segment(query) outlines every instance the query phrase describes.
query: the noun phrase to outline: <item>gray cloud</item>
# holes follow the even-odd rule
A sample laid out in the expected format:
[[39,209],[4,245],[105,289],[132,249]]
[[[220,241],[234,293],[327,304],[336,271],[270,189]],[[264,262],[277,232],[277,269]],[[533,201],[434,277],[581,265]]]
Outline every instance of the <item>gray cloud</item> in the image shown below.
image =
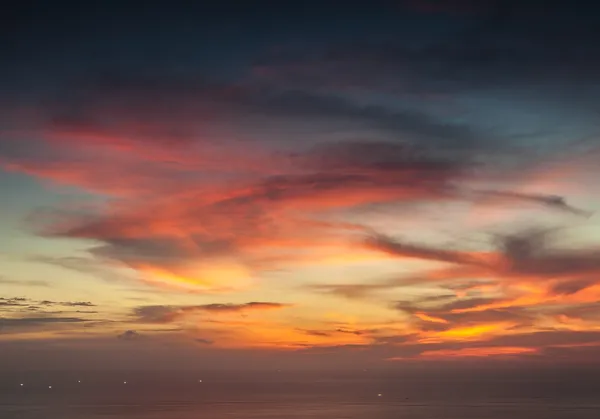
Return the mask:
[[[382,234],[376,234],[365,239],[366,246],[400,257],[413,258],[443,262],[475,268],[470,274],[480,276],[485,273],[493,272],[499,274],[508,279],[526,275],[533,275],[546,278],[569,278],[573,276],[592,276],[600,272],[600,250],[595,248],[570,250],[560,250],[556,247],[552,247],[552,235],[556,235],[555,230],[541,229],[530,229],[514,234],[507,234],[497,235],[492,243],[498,250],[498,257],[494,260],[489,261],[472,255],[467,252],[449,249],[437,248],[419,244],[411,244],[403,242]],[[579,278],[577,283],[583,285],[587,279]]]
[[556,238],[556,231],[545,229],[531,229],[517,234],[500,236],[498,240],[498,246],[506,259],[508,272],[514,274],[532,274],[546,277],[555,278],[590,275],[596,275],[600,270],[600,249],[592,248],[586,249],[560,250],[552,245]]
[[333,336],[331,331],[313,330],[304,330],[300,329],[299,331],[300,331],[305,334],[310,336],[321,337],[329,337]]
[[339,334],[353,335],[358,336],[371,335],[378,330],[357,330],[345,328],[337,328],[333,329],[325,329],[321,330],[307,329],[297,329],[306,334],[311,336],[322,337],[330,337]]
[[291,306],[288,304],[277,303],[267,302],[248,302],[250,303],[238,304],[210,304],[204,305],[199,307],[206,311],[227,312],[232,312],[252,310],[257,310],[280,309],[285,308]]
[[569,317],[588,320],[595,320],[600,318],[600,303],[593,302],[595,303],[584,303],[572,306],[566,307],[558,307],[553,310],[553,314],[563,314]]
[[572,295],[577,293],[596,284],[596,278],[588,278],[568,280],[562,280],[557,282],[553,284],[551,289],[553,294],[558,295]]
[[[323,123],[360,125],[381,130],[416,141],[435,142],[439,144],[476,145],[485,135],[466,125],[438,120],[434,117],[413,109],[399,111],[377,105],[365,105],[340,96],[321,94],[301,89],[245,86],[241,85],[228,86],[194,76],[175,75],[167,73],[142,76],[115,72],[109,75],[88,75],[87,80],[72,82],[64,91],[74,93],[46,99],[53,105],[46,108],[46,119],[53,129],[64,130],[89,130],[108,134],[128,123],[133,124],[139,120],[152,121],[146,131],[138,126],[135,133],[151,141],[161,141],[168,137],[171,145],[185,146],[190,144],[198,127],[197,116],[202,116],[204,120],[225,122],[234,118],[243,121],[264,117],[290,119],[302,124],[309,120],[314,124]],[[120,122],[112,125],[97,117],[101,109],[104,115],[110,114],[112,120]]]
[[15,307],[26,306],[28,305],[27,300],[28,299],[22,298],[8,298],[0,297],[0,306],[9,307]]
[[412,244],[396,240],[382,234],[376,233],[365,239],[365,245],[370,248],[379,250],[383,252],[401,257],[412,258],[452,263],[456,264],[480,266],[487,266],[486,262],[475,257],[465,252],[443,249],[417,244]]
[[369,296],[379,291],[383,291],[399,287],[401,284],[396,281],[387,281],[389,282],[375,283],[351,284],[316,284],[310,285],[306,288],[313,291],[329,294],[341,296],[352,299],[361,299]]
[[44,325],[48,324],[65,323],[82,323],[88,321],[88,320],[82,318],[74,317],[24,317],[20,318],[0,318],[0,328],[17,327],[32,327]]
[[[123,233],[130,228],[140,228],[151,219],[162,218],[163,209],[149,207],[146,212],[131,214],[92,215],[75,217],[66,213],[60,229],[51,226],[41,233],[51,236],[93,239],[100,244],[90,251],[98,259],[108,258],[130,265],[137,263],[150,263],[167,269],[192,259],[196,261],[222,255],[233,255],[243,257],[243,248],[262,239],[275,239],[285,234],[270,214],[279,206],[346,195],[372,194],[376,190],[384,201],[420,202],[426,199],[465,199],[453,183],[468,175],[471,165],[468,157],[458,154],[431,156],[429,150],[403,144],[362,141],[354,141],[313,148],[300,156],[291,156],[292,163],[304,169],[302,173],[291,173],[265,176],[239,191],[231,191],[228,198],[207,202],[199,195],[197,200],[187,200],[177,221],[196,225],[201,218],[207,234],[191,234],[185,244],[171,237],[154,236],[130,238]],[[62,266],[97,273],[92,260],[71,260],[49,261]],[[228,226],[227,229],[210,228],[211,224]]]
[[65,302],[46,300],[42,300],[44,301],[38,301],[37,303],[44,306],[54,306],[75,307],[96,307],[96,305],[88,301],[69,301]]
[[133,313],[139,323],[170,323],[178,320],[182,317],[188,314],[199,313],[245,313],[255,310],[264,310],[281,309],[291,306],[288,304],[265,302],[251,302],[242,304],[210,304],[190,306],[169,306],[161,305],[136,307]]
[[146,306],[136,307],[134,310],[134,314],[139,322],[146,323],[166,323],[171,321],[173,317],[178,313],[177,308],[169,306],[156,305],[158,306]]
[[66,302],[60,303],[65,306],[76,307],[96,307],[96,305],[88,301],[77,301],[73,302]]
[[485,191],[474,191],[475,195],[486,197],[496,198],[508,200],[529,202],[538,204],[556,210],[588,218],[592,216],[593,212],[583,210],[572,206],[567,203],[564,197],[551,195],[521,193],[510,191]]

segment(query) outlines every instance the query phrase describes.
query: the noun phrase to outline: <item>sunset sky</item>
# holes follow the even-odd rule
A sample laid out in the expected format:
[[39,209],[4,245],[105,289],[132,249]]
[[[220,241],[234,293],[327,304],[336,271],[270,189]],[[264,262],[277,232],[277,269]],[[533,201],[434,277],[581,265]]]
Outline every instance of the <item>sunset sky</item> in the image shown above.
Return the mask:
[[600,129],[600,9],[591,2],[531,2],[512,0],[396,1],[349,2],[340,8],[326,2],[215,2],[209,6],[168,7],[170,1],[118,7],[116,2],[41,2],[39,7],[24,6],[0,17],[0,368],[247,366],[389,366],[446,361],[553,363],[593,363],[600,354]]

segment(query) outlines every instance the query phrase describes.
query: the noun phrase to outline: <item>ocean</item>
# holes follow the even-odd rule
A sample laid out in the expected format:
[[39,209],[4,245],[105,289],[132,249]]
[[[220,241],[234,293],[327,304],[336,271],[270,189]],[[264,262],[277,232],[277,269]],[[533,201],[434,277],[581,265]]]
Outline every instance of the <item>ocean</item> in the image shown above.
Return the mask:
[[394,373],[279,373],[265,374],[245,372],[241,373],[143,373],[139,372],[83,373],[30,372],[26,373],[8,373],[0,375],[0,419],[237,419],[299,418],[328,419],[530,419],[600,419],[600,395],[597,377],[557,374],[541,376],[517,375],[510,377],[485,374],[463,377],[459,374],[442,376]]

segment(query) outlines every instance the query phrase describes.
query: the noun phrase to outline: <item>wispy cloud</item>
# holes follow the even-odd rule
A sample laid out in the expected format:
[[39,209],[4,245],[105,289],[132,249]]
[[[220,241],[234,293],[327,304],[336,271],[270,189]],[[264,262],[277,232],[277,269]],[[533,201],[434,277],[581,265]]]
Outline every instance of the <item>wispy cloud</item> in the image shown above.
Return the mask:
[[21,326],[37,326],[46,324],[59,323],[79,323],[87,321],[81,318],[73,317],[24,317],[22,318],[5,318],[1,319],[0,323],[2,327]]
[[49,283],[45,281],[35,280],[12,280],[0,277],[0,284],[7,285],[13,285],[29,287],[48,287]]
[[552,195],[534,194],[530,193],[530,194],[511,191],[476,191],[475,194],[494,199],[500,199],[535,203],[557,210],[588,218],[592,216],[593,212],[580,209],[572,206],[567,203],[564,197]]
[[191,306],[164,306],[160,305],[152,306],[143,306],[135,308],[134,314],[139,322],[144,323],[170,323],[178,320],[188,315],[200,313],[210,314],[211,313],[243,313],[251,311],[258,311],[282,309],[291,306],[286,304],[267,302],[250,302],[242,304],[211,304]]
[[11,298],[0,297],[0,303],[4,303],[4,305],[25,306],[51,306],[74,307],[96,307],[96,305],[88,301],[64,301],[38,300],[31,299],[23,297],[9,297]]

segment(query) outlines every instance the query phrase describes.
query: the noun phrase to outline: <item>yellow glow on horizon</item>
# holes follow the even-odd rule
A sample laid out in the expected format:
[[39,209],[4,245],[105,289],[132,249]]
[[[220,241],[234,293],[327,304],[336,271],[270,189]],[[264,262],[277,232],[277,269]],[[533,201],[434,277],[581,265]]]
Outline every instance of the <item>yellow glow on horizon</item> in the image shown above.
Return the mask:
[[445,350],[425,351],[419,356],[426,358],[446,358],[469,357],[488,357],[527,354],[537,353],[537,348],[521,347],[474,347],[472,348],[466,348],[454,350]]

